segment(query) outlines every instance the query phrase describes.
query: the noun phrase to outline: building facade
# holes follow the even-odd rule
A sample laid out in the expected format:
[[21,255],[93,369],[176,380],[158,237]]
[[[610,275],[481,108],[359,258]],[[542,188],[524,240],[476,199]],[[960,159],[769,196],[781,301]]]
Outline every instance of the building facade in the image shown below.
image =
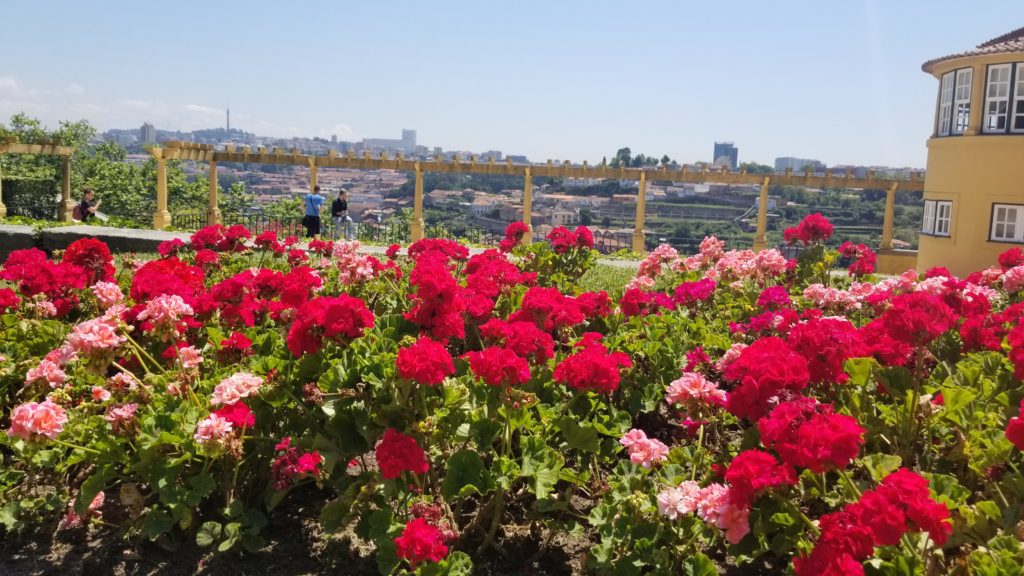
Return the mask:
[[142,145],[151,145],[156,144],[156,131],[154,126],[149,123],[145,123],[141,126],[140,131],[139,140]]
[[736,170],[738,167],[738,148],[731,142],[714,142],[714,151],[712,159],[712,164],[722,163],[728,166],[730,170]]
[[919,243],[918,270],[924,270],[936,266],[945,266],[955,274],[962,275],[997,264],[997,255],[1013,246],[1024,246],[1024,84],[1024,27],[979,45],[976,49],[931,60],[923,64],[922,69],[935,77],[939,84],[932,136],[928,141],[928,155],[924,191],[924,213]]

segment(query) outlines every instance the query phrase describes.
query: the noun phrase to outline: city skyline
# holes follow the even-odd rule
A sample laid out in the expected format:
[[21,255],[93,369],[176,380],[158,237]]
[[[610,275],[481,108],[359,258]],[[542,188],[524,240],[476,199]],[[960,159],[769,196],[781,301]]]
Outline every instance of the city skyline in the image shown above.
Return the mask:
[[[280,11],[271,3],[223,3],[204,8],[204,17],[143,4],[114,9],[71,5],[55,12],[40,4],[18,3],[7,9],[15,19],[40,22],[44,11],[51,30],[44,42],[37,29],[14,27],[9,33],[11,44],[39,46],[10,61],[0,73],[0,119],[22,111],[54,127],[59,120],[87,119],[102,131],[151,123],[160,129],[188,131],[225,125],[224,101],[232,101],[233,127],[263,136],[337,138],[348,142],[393,135],[412,125],[424,144],[459,150],[503,150],[535,159],[598,160],[624,146],[648,155],[668,155],[681,161],[707,160],[708,142],[733,141],[741,151],[739,162],[769,162],[779,156],[817,158],[826,163],[923,167],[939,83],[919,68],[924,60],[973,47],[980,41],[1007,32],[1021,8],[1010,1],[985,3],[991,8],[945,17],[957,5],[950,2],[909,2],[894,6],[868,0],[836,6],[800,1],[769,5],[734,3],[682,7],[658,1],[632,5],[627,12],[618,3],[587,3],[587,10],[525,2],[513,10],[468,4],[425,6],[400,1],[388,8],[312,3],[303,11]],[[152,50],[152,27],[138,25],[158,20],[168,51]],[[990,13],[1007,13],[1011,24],[995,24]],[[218,40],[230,31],[231,42]]]

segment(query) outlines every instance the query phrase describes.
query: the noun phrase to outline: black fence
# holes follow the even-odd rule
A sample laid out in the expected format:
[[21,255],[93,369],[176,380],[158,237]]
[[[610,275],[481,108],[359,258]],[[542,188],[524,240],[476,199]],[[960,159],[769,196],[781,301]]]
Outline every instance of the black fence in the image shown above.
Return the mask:
[[[384,221],[341,222],[336,225],[332,218],[321,218],[321,239],[357,239],[364,242],[385,243],[408,243],[410,236],[409,228],[407,224],[390,220]],[[303,218],[298,216],[276,217],[261,213],[222,212],[221,219],[224,226],[241,225],[247,228],[255,236],[271,230],[281,239],[291,236],[302,238],[306,236],[306,230],[302,223]],[[171,225],[173,229],[188,232],[199,230],[207,225],[207,214],[203,212],[173,212]]]

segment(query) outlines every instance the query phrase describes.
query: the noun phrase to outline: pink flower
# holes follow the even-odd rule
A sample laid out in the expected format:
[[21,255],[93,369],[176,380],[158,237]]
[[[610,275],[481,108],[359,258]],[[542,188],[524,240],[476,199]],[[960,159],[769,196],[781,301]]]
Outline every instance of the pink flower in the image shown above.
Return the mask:
[[697,403],[710,404],[721,406],[725,404],[727,397],[725,391],[718,388],[717,384],[706,379],[702,374],[693,372],[686,372],[678,379],[669,384],[666,390],[666,402],[672,405],[678,404],[685,405]]
[[118,333],[119,329],[119,320],[108,312],[106,315],[86,321],[75,326],[66,340],[66,344],[77,354],[93,360],[98,360],[111,357],[116,349],[122,344],[127,341],[126,337]]
[[697,508],[697,500],[700,489],[699,484],[694,481],[685,481],[677,486],[663,491],[657,495],[657,504],[659,512],[665,516],[670,520],[674,520],[683,515],[693,513]]
[[[58,524],[58,530],[65,529],[73,529],[81,527],[83,519],[74,510],[74,499],[69,503],[67,511],[65,515]],[[101,490],[90,503],[85,514],[85,519],[96,518],[101,518],[101,509],[105,501],[105,493]]]
[[226,419],[216,414],[210,414],[207,418],[199,422],[194,437],[195,441],[201,445],[208,448],[215,448],[223,446],[228,437],[231,433],[233,428],[232,424]]
[[193,346],[186,346],[178,349],[178,356],[183,368],[188,369],[198,367],[204,360],[199,350],[198,350]]
[[91,289],[102,309],[107,309],[115,305],[123,302],[124,296],[119,286],[113,282],[99,281],[92,286]]
[[1020,266],[1017,266],[1005,271],[1001,277],[1002,284],[1005,291],[1009,293],[1016,292],[1024,288],[1024,265]]
[[228,405],[250,396],[256,394],[263,383],[263,378],[244,372],[238,372],[222,380],[214,389],[211,400],[211,404],[215,405],[222,404]]
[[27,441],[36,440],[42,437],[50,439],[56,438],[62,431],[68,420],[67,414],[62,407],[47,400],[41,403],[31,402],[16,406],[10,416],[11,426],[8,432],[9,436],[20,438]]
[[708,524],[718,527],[726,532],[726,539],[733,544],[739,543],[750,530],[749,521],[749,508],[735,505],[730,501],[728,487],[722,484],[712,484],[700,490],[696,495],[698,515]]
[[669,450],[667,446],[659,440],[648,438],[642,430],[636,429],[632,429],[620,439],[620,443],[628,450],[631,462],[646,468],[650,468],[657,464],[666,460],[668,455]]
[[39,301],[34,301],[29,303],[29,307],[34,311],[36,315],[42,318],[49,318],[56,317],[58,311],[55,304],[48,300],[43,300]]
[[716,370],[723,372],[727,366],[737,359],[748,345],[743,343],[735,343],[731,345],[730,349],[725,352],[715,365]]
[[49,359],[49,354],[48,357],[41,360],[39,364],[27,371],[25,381],[26,385],[42,380],[44,380],[53,388],[58,388],[63,387],[67,377],[61,367],[56,361]]
[[183,318],[194,314],[193,308],[180,296],[176,294],[162,294],[148,301],[145,308],[137,317],[139,321],[145,321],[150,328],[146,331],[153,332],[164,337],[177,337],[180,328],[179,323]]
[[131,403],[127,404],[111,406],[103,418],[112,424],[128,422],[134,420],[138,407],[138,403]]
[[100,402],[104,402],[110,399],[111,393],[104,388],[100,386],[93,386],[91,389],[91,396],[94,401]]

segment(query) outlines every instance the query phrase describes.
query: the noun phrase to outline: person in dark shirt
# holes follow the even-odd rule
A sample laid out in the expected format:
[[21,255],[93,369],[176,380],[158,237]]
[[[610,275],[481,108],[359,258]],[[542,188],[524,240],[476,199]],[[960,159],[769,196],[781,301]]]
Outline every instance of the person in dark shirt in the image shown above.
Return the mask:
[[352,223],[353,221],[348,212],[348,206],[347,191],[344,189],[340,189],[337,197],[333,200],[331,209],[334,227],[333,232],[333,239],[338,240],[342,229],[344,226],[345,238],[348,242],[352,240]]
[[73,215],[74,219],[79,220],[85,223],[89,222],[94,216],[101,204],[102,200],[95,200],[95,192],[88,188],[83,190],[83,198]]

